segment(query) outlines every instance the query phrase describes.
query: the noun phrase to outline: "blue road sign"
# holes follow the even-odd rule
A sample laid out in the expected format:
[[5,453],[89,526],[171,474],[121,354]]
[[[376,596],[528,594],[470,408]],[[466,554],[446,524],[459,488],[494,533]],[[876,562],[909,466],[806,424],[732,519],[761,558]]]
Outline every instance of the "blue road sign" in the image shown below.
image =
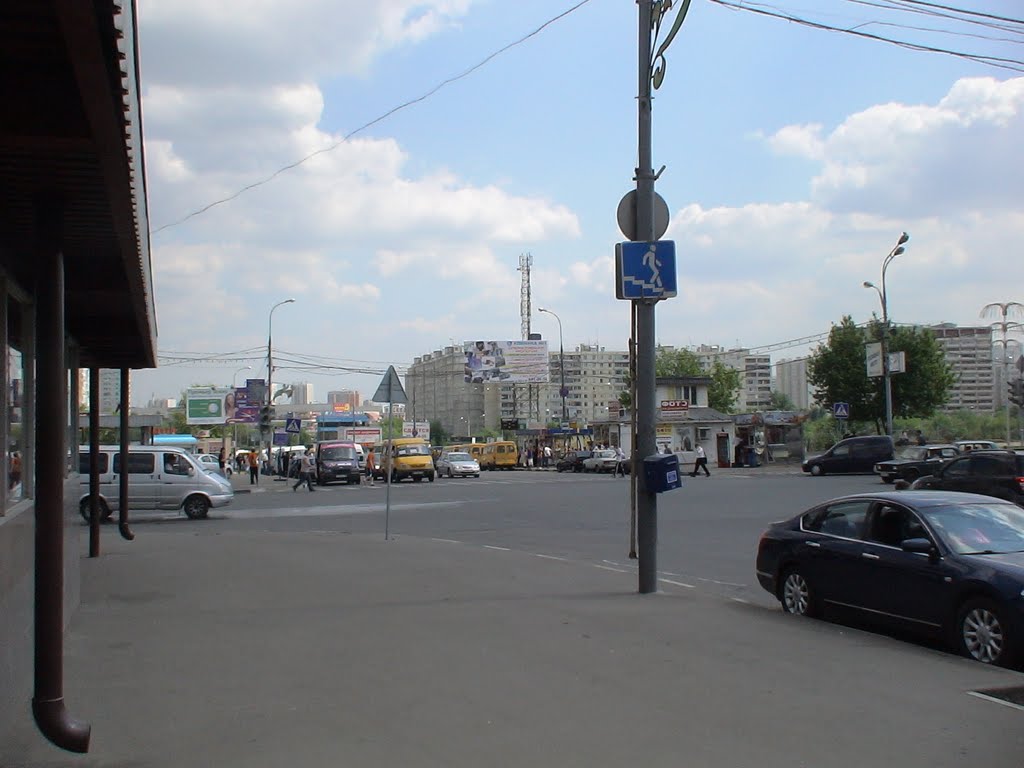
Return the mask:
[[299,433],[301,430],[301,420],[297,418],[286,418],[286,424],[285,429],[286,433]]
[[675,248],[675,241],[657,241],[655,242],[625,242],[616,244],[616,298],[632,300],[669,298],[677,295]]
[[841,402],[833,403],[833,414],[836,419],[849,419],[850,415],[850,407],[848,403]]

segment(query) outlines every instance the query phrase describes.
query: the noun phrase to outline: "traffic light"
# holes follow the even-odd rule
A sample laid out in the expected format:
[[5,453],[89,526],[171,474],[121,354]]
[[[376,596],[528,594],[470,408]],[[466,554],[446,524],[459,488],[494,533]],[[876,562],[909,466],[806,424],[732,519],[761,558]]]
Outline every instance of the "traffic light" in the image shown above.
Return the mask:
[[1024,380],[1018,379],[1013,381],[1009,382],[1008,386],[1009,396],[1009,401],[1018,406],[1024,406]]
[[270,428],[272,416],[270,404],[261,406],[260,417],[260,427],[261,431],[268,431]]

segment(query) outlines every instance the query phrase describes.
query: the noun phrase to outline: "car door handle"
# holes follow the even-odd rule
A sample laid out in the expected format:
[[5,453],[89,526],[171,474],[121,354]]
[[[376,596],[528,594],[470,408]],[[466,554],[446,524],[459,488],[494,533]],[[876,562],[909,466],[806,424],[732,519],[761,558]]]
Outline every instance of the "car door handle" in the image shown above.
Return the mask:
[[812,542],[810,541],[806,544],[810,547],[820,548],[820,543],[816,542]]
[[862,557],[867,559],[874,560],[879,560],[881,556],[871,553],[867,552],[863,552]]

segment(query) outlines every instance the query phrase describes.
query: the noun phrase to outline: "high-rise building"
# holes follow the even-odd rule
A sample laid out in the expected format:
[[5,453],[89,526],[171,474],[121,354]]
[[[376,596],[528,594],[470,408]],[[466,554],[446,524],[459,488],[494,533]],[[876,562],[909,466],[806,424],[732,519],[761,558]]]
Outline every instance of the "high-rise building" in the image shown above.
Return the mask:
[[330,405],[347,405],[349,410],[353,412],[359,410],[361,403],[361,396],[358,391],[350,390],[341,390],[339,391],[329,391],[327,397],[327,403]]
[[807,358],[799,358],[779,361],[775,366],[775,379],[774,390],[788,397],[797,410],[807,410],[810,406],[811,399],[807,371]]
[[771,409],[772,375],[771,356],[766,354],[755,354],[746,349],[739,348],[727,350],[717,345],[700,345],[693,351],[701,360],[705,370],[709,372],[715,360],[740,372],[740,384],[735,408],[737,412],[745,413]]
[[[618,398],[623,391],[628,389],[629,357],[628,351],[609,350],[596,345],[580,344],[573,350],[565,352],[564,375],[567,392],[565,404],[567,418],[570,422],[585,423],[603,422],[618,415]],[[562,399],[560,394],[562,362],[557,352],[549,353],[549,384],[540,384],[541,418],[545,425],[562,421]],[[517,417],[509,409],[512,405],[503,391],[502,396],[502,418]]]
[[99,399],[101,415],[112,415],[116,413],[120,404],[121,392],[121,377],[119,369],[104,369],[99,370],[99,382],[100,390]]
[[943,350],[946,362],[950,365],[956,378],[948,401],[942,409],[948,411],[964,409],[992,412],[1005,400],[1005,394],[997,391],[997,381],[1002,381],[1001,369],[997,380],[996,370],[1002,367],[993,362],[993,332],[991,327],[959,327],[951,323],[946,323],[929,327]]
[[499,385],[476,384],[464,382],[466,359],[462,346],[447,346],[430,353],[416,357],[405,376],[404,386],[407,398],[406,412],[417,421],[438,421],[444,431],[454,436],[470,436],[500,424],[498,415],[493,407],[490,421],[485,423],[485,392],[489,388],[497,392]]
[[291,402],[295,405],[307,405],[315,402],[313,384],[306,382],[296,383],[291,385],[292,391]]

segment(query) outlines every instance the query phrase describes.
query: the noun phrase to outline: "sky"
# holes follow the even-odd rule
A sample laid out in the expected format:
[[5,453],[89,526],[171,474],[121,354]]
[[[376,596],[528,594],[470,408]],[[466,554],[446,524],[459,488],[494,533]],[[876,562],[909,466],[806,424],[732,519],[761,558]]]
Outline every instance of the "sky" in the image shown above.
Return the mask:
[[[614,244],[626,240],[615,222],[618,202],[635,185],[638,10],[635,0],[298,0],[291,2],[139,0],[143,118],[160,366],[132,373],[132,404],[179,396],[188,386],[237,384],[266,376],[267,342],[272,330],[275,384],[311,382],[318,402],[331,390],[356,389],[370,397],[390,364],[401,373],[416,357],[469,339],[521,339],[519,256],[532,255],[530,327],[557,349],[559,316],[565,349],[586,343],[624,351],[629,335],[629,302],[615,299]],[[862,282],[879,282],[882,263],[904,230],[911,238],[885,276],[890,318],[897,323],[985,325],[1002,318],[980,316],[987,304],[1024,300],[1021,249],[1024,237],[1024,65],[1015,70],[809,27],[702,0],[695,0],[666,54],[665,77],[653,105],[653,163],[671,218],[664,238],[676,242],[678,295],[657,304],[656,338],[662,345],[766,348],[775,360],[804,356],[846,314],[861,323],[880,313],[879,295]],[[1024,60],[1024,23],[987,26],[890,10],[855,0],[779,0],[748,6],[933,47]],[[1017,0],[970,0],[971,10],[1024,19]],[[675,19],[675,9],[664,20],[659,43]]]

